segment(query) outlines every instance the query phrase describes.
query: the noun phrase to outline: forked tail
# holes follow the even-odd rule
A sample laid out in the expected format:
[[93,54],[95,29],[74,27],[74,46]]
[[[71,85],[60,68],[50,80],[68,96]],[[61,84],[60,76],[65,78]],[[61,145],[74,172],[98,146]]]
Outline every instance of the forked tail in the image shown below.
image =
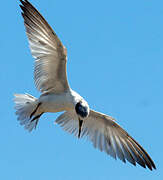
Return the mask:
[[24,128],[28,130],[29,132],[33,130],[37,126],[39,119],[42,114],[41,112],[40,115],[37,111],[40,105],[40,104],[36,98],[28,94],[14,94],[15,98],[14,101],[15,103],[16,115],[19,117],[17,118],[21,125],[24,125]]

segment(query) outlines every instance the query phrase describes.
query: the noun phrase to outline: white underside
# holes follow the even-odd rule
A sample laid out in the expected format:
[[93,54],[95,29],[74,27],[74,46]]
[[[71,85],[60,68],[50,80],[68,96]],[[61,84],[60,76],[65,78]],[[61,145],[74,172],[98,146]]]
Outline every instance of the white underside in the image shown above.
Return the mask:
[[68,90],[70,91],[61,94],[47,93],[44,94],[40,96],[40,98],[38,100],[41,104],[40,108],[39,108],[37,113],[42,112],[58,112],[65,111],[74,110],[76,104],[79,100],[83,98],[78,94],[72,90]]
[[42,114],[42,113],[51,112],[71,111],[73,111],[75,108],[76,103],[81,100],[82,100],[82,97],[78,94],[72,90],[71,89],[64,93],[56,94],[55,94],[52,92],[48,92],[41,95],[39,99],[36,98],[28,94],[15,94],[15,97],[14,102],[15,100],[15,105],[16,113],[20,122],[20,124],[24,126],[26,130],[32,131],[37,125],[39,119]]

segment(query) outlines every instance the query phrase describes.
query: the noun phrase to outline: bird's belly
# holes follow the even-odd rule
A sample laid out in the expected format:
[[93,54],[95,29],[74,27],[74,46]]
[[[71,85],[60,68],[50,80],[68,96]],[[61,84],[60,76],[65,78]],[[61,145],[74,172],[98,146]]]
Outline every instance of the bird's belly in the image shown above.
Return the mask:
[[65,104],[52,102],[43,102],[41,107],[42,111],[47,112],[58,112],[63,111],[67,109],[65,106]]
[[41,103],[41,110],[44,112],[59,112],[67,110],[71,110],[73,107],[71,101],[64,96],[62,95],[63,96],[59,95],[48,95],[40,97],[40,99],[39,99]]

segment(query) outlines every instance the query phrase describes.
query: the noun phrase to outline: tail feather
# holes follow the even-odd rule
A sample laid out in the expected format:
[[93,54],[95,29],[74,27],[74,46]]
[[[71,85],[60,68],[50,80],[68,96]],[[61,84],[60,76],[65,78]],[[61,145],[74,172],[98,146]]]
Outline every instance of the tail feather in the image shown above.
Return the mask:
[[[30,117],[32,113],[36,108],[38,104],[38,102],[37,98],[34,97],[28,94],[14,94],[15,98],[14,100],[15,104],[16,114],[18,116],[17,120],[21,122],[19,123],[24,126],[24,128],[28,130],[30,132],[35,128],[36,128],[38,121],[40,116],[38,116],[37,112],[33,115],[35,116]],[[34,117],[35,119],[33,122],[32,120]],[[37,115],[38,117],[39,118],[35,118]]]

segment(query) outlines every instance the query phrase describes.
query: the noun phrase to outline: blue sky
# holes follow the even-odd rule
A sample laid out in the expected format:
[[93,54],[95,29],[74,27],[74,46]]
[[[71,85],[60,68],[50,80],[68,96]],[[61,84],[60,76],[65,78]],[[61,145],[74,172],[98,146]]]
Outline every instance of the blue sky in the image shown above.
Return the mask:
[[99,180],[117,179],[132,180],[142,179],[144,180],[163,179],[163,145],[162,141],[163,109],[163,0],[138,0],[134,1],[128,0],[103,0],[99,1],[95,0],[70,1],[44,0],[30,0],[43,15],[55,31],[68,50],[68,79],[72,88],[78,92],[88,101],[91,108],[113,116],[121,126],[131,134],[149,153],[156,164],[157,170],[152,171],[144,169],[139,166],[135,167],[129,164],[125,164],[118,160],[116,161],[109,156],[93,148],[90,142],[83,140],[79,140],[68,134],[59,127],[53,123],[56,118],[60,113],[56,114],[44,114],[41,118],[37,130],[29,133],[20,126],[16,119],[14,112],[13,93],[29,93],[39,98],[40,93],[35,88],[33,78],[33,69],[34,61],[30,53],[22,19],[20,14],[19,1],[2,1],[0,14],[1,20],[1,39],[0,43],[1,51],[1,69],[0,73],[1,91],[1,99],[0,104],[1,108],[0,143],[0,179],[9,180],[30,180],[34,179],[41,180],[50,180],[54,179],[61,180],[90,180],[88,179]]

